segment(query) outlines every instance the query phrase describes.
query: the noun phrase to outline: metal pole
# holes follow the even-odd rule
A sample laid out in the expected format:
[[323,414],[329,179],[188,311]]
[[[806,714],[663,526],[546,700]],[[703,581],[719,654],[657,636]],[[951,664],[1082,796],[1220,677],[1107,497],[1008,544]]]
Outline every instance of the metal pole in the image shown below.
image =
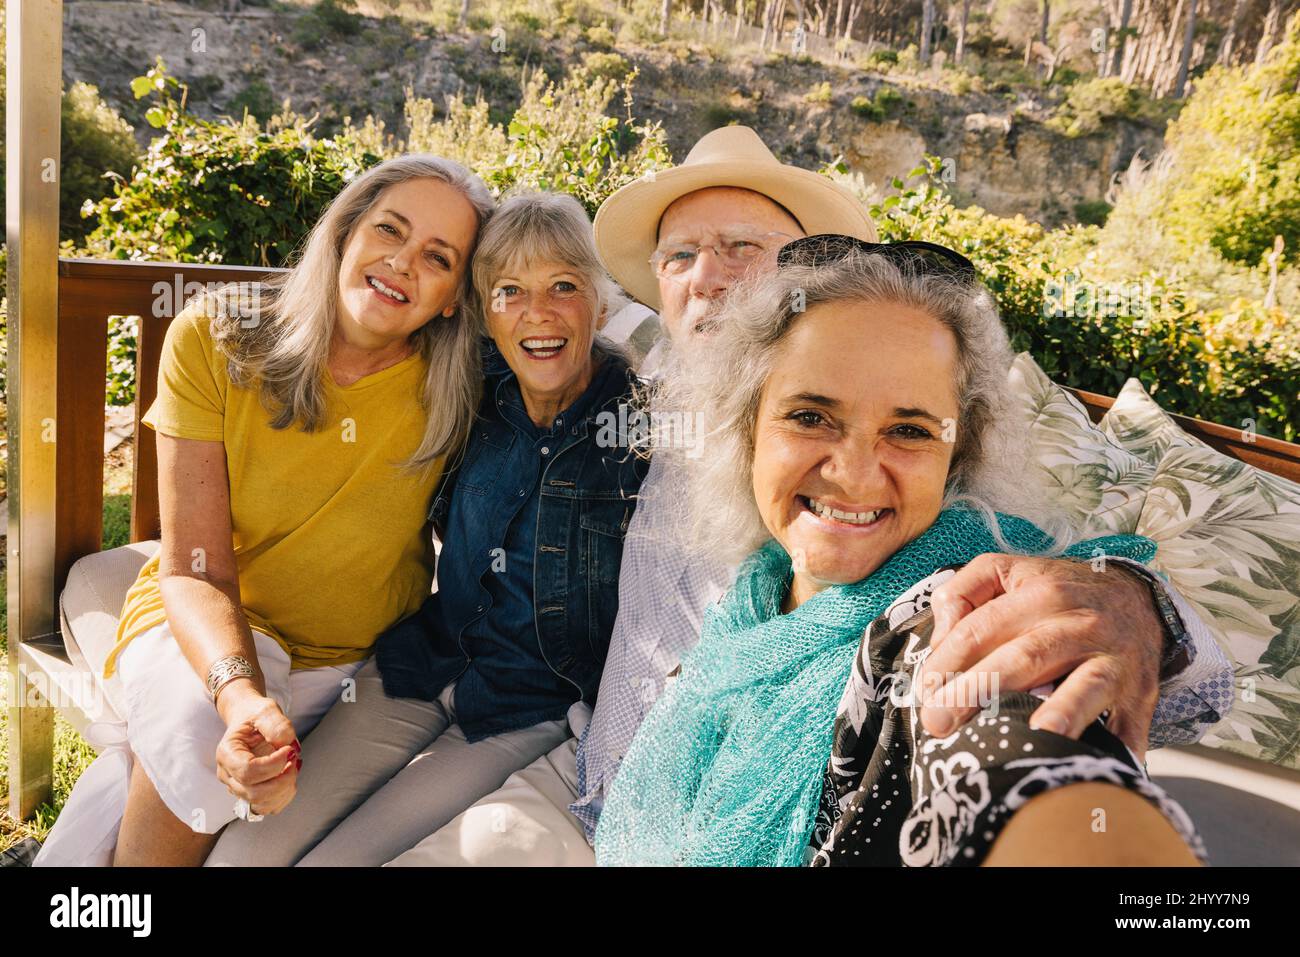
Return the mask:
[[22,662],[21,643],[57,633],[54,570],[55,526],[56,411],[57,277],[59,202],[62,0],[7,0],[7,153],[8,339],[9,523],[8,536],[9,812],[17,819],[26,819],[52,797],[53,709],[31,681]]

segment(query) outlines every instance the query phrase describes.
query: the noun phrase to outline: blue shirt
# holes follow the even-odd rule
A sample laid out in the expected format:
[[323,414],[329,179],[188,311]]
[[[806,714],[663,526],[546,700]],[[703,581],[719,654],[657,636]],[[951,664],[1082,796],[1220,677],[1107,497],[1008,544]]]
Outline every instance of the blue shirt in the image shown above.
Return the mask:
[[375,650],[388,694],[431,699],[454,680],[457,721],[469,741],[563,717],[574,701],[593,698],[613,616],[622,539],[643,471],[616,467],[610,456],[626,457],[621,450],[600,448],[599,411],[627,396],[631,385],[625,363],[606,357],[581,396],[544,428],[536,426],[527,415],[516,377],[502,361],[490,362],[482,401],[463,458],[435,503],[433,517],[441,516],[442,547],[437,570],[438,590],[419,612],[382,636]]

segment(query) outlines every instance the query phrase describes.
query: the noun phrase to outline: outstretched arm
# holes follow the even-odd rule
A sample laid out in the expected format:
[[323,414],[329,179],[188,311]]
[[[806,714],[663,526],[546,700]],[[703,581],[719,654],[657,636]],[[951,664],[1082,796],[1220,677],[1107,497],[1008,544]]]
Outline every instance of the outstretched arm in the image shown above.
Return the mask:
[[1181,600],[1174,602],[1189,637],[1183,655],[1171,653],[1170,634],[1145,575],[1113,559],[1100,570],[1085,562],[987,553],[967,565],[933,594],[936,628],[927,670],[927,696],[942,687],[942,693],[922,710],[922,722],[930,734],[946,735],[977,713],[978,707],[944,706],[943,701],[976,702],[980,687],[1025,691],[1060,682],[1031,718],[1031,726],[1074,737],[1103,711],[1111,712],[1107,727],[1141,757],[1149,746],[1194,740],[1221,717],[1231,700],[1231,669],[1204,626]]

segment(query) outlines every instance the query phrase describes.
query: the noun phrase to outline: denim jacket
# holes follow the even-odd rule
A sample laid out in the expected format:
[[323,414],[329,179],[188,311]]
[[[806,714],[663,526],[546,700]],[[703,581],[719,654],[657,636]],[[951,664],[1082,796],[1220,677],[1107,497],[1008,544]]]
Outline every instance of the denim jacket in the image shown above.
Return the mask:
[[[532,556],[532,620],[539,649],[548,668],[572,690],[571,700],[594,702],[617,610],[618,584],[623,542],[649,462],[622,445],[605,448],[599,440],[612,434],[600,424],[619,420],[619,405],[630,401],[635,377],[620,357],[607,354],[591,385],[598,390],[549,453],[540,473]],[[389,696],[432,699],[470,667],[470,657],[460,635],[446,634],[449,607],[439,609],[440,595],[455,595],[458,604],[468,604],[469,626],[493,609],[485,579],[491,573],[492,553],[503,541],[519,509],[514,504],[535,489],[524,489],[508,467],[514,445],[527,440],[500,410],[503,381],[512,374],[495,348],[485,347],[485,393],[463,456],[437,489],[429,516],[440,535],[446,527],[452,501],[464,476],[476,476],[472,493],[490,497],[488,527],[473,529],[479,547],[465,550],[474,560],[438,564],[438,589],[421,610],[380,636],[375,655]],[[490,692],[499,700],[486,700],[480,682],[477,706],[463,707],[458,695],[461,728],[471,740],[547,719],[542,707],[555,708],[555,699],[522,689]]]

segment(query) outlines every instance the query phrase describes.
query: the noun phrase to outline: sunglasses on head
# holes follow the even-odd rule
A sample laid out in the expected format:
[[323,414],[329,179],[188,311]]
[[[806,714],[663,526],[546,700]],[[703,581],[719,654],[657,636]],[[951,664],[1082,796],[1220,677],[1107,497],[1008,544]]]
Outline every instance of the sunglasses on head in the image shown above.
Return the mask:
[[901,268],[908,269],[919,275],[937,275],[950,277],[965,282],[974,282],[977,278],[975,267],[969,259],[947,247],[923,241],[905,241],[889,243],[875,243],[840,234],[819,234],[792,241],[779,250],[777,258],[778,268],[794,265],[803,266],[822,266],[843,260],[856,251],[882,256]]

